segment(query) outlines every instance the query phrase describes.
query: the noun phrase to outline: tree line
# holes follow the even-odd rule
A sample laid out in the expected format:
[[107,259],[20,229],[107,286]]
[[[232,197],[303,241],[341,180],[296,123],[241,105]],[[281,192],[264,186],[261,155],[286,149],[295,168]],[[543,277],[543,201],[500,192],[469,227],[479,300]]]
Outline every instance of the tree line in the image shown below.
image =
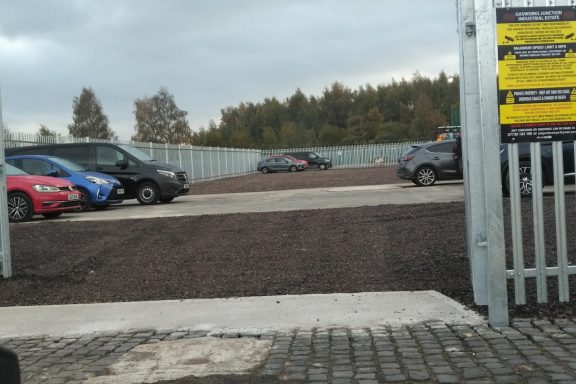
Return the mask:
[[[222,109],[219,124],[210,119],[207,127],[201,127],[196,133],[191,130],[187,120],[187,112],[178,107],[173,96],[166,88],[162,88],[153,96],[134,100],[135,132],[132,137],[133,141],[223,147],[250,148],[270,148],[371,144],[388,142],[432,138],[436,127],[444,125],[458,125],[459,91],[459,79],[457,75],[449,77],[443,71],[435,78],[428,78],[417,73],[409,80],[404,79],[376,86],[366,85],[353,90],[337,82],[325,88],[321,96],[307,96],[299,89],[283,101],[273,97],[260,102],[245,102]],[[83,88],[79,97],[73,98],[73,122],[68,125],[69,134],[74,137],[86,137],[104,139],[113,139],[117,138],[92,88]],[[58,135],[42,124],[37,134],[45,136]]]

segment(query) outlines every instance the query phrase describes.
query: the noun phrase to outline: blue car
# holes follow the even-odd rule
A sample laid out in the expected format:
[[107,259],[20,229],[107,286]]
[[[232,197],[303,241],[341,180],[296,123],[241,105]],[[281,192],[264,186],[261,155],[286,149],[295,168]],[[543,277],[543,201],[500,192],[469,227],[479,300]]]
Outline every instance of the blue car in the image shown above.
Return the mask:
[[49,176],[61,178],[68,180],[75,185],[80,193],[81,206],[78,211],[87,211],[92,207],[97,210],[102,210],[114,204],[118,204],[123,201],[124,189],[121,183],[115,178],[109,175],[97,172],[87,171],[80,165],[65,159],[51,156],[37,155],[21,155],[6,157],[6,162],[33,175]]

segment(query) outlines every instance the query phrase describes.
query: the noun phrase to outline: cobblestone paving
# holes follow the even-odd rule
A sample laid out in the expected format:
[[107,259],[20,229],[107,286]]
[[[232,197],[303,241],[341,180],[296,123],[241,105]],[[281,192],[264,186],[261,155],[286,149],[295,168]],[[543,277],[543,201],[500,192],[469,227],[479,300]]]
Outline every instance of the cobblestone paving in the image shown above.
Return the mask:
[[82,383],[85,379],[102,374],[111,363],[137,345],[165,340],[201,337],[220,337],[224,338],[253,337],[273,341],[270,353],[264,364],[250,375],[255,376],[277,376],[279,381],[340,384],[409,383],[576,383],[576,320],[551,321],[514,320],[510,328],[492,329],[486,326],[450,325],[435,322],[401,327],[387,327],[364,329],[299,329],[288,332],[231,332],[215,334],[199,331],[169,331],[141,330],[137,332],[94,334],[77,337],[40,337],[0,339],[1,344],[15,351],[19,355],[23,383]]

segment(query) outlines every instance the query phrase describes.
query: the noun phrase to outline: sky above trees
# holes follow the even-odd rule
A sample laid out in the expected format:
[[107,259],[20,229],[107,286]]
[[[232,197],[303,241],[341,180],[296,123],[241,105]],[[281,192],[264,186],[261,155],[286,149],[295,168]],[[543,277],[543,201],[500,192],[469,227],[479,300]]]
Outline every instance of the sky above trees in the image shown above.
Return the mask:
[[28,0],[3,4],[0,14],[0,84],[2,95],[4,121],[9,130],[21,132],[37,132],[41,125],[60,134],[66,134],[73,118],[73,101],[85,87],[91,88],[98,97],[112,129],[121,139],[129,140],[135,129],[134,101],[151,97],[162,87],[173,95],[178,107],[187,112],[187,118],[193,131],[208,127],[211,118],[218,123],[222,109],[245,102],[259,103],[268,98],[287,99],[298,89],[308,96],[319,96],[336,81],[354,89],[364,84],[378,85],[405,78],[410,79],[415,72],[432,77],[444,70],[448,75],[458,72],[458,41],[454,0],[414,0],[407,2],[368,0],[349,1],[339,0],[277,0],[151,1],[80,0],[72,2],[56,0]]

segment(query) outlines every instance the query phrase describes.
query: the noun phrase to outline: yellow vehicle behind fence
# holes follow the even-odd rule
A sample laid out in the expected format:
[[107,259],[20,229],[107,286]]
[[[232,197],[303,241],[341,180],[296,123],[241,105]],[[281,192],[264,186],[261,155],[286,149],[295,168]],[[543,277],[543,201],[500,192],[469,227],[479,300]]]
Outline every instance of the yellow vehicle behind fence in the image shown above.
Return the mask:
[[460,136],[461,128],[460,126],[442,126],[437,128],[436,127],[435,138],[434,136],[434,141],[440,141],[450,139],[455,139]]

